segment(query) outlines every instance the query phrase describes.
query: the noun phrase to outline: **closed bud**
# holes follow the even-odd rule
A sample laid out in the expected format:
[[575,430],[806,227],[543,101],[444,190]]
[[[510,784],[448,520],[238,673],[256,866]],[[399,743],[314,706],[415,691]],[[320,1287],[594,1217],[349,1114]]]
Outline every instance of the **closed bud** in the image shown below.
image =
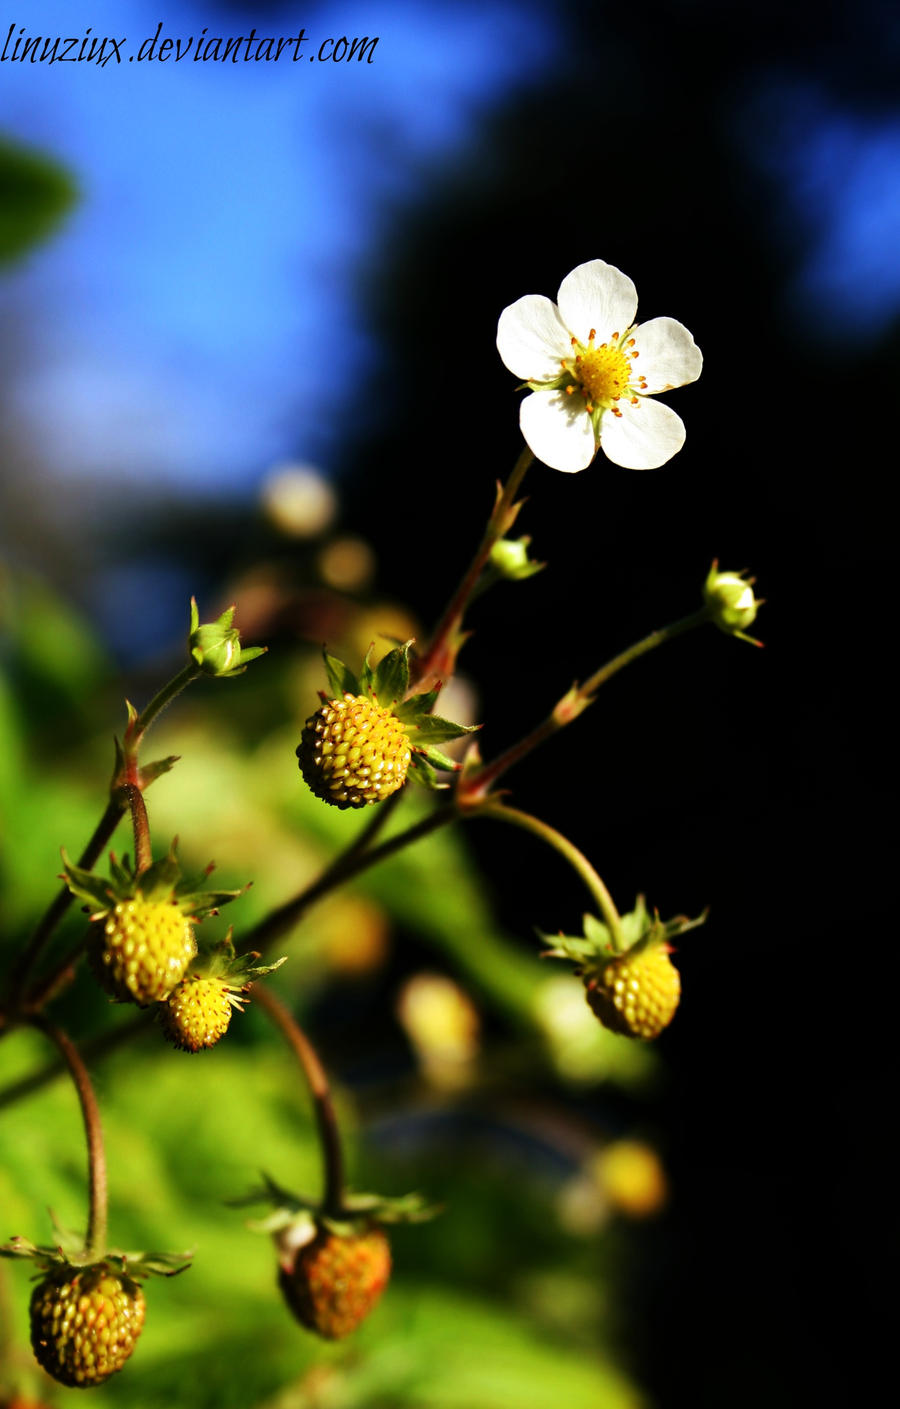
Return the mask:
[[497,577],[508,580],[521,580],[532,576],[541,570],[546,565],[529,559],[528,552],[530,537],[524,536],[517,540],[501,538],[493,545],[490,555],[490,565]]
[[746,634],[746,628],[753,623],[762,600],[755,597],[753,590],[754,579],[746,577],[743,573],[719,572],[718,562],[714,560],[703,589],[704,601],[713,622],[720,630],[761,647],[762,642]]
[[214,623],[200,625],[196,600],[191,598],[190,655],[203,672],[217,677],[228,677],[243,673],[250,661],[263,654],[266,648],[242,648],[239,631],[233,627],[234,606],[227,609]]

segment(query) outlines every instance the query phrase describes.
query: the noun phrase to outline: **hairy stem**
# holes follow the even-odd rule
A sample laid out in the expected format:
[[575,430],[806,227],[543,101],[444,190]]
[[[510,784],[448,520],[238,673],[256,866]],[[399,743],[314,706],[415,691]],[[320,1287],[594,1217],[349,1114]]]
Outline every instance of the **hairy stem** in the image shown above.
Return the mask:
[[132,783],[126,783],[122,789],[131,811],[132,817],[135,855],[135,873],[141,875],[152,865],[152,850],[147,810],[142,793],[139,787]]
[[88,1154],[89,1208],[85,1247],[88,1257],[102,1257],[106,1250],[107,1230],[107,1176],[105,1154],[98,1104],[85,1065],[76,1048],[64,1031],[40,1017],[33,1017],[28,1020],[46,1035],[57,1047],[71,1075],[77,1090],[83,1116]]
[[527,446],[521,453],[505,486],[498,486],[497,499],[481,543],[433,633],[429,645],[415,667],[415,683],[427,689],[430,680],[446,678],[452,674],[459,645],[458,637],[466,609],[493,547],[512,526],[520,508],[514,501],[525,474],[534,458]]
[[323,1213],[338,1218],[342,1212],[344,1188],[343,1160],[338,1126],[327,1075],[315,1049],[287,1007],[263,984],[253,986],[253,998],[279,1029],[298,1059],[309,1087],[313,1099],[324,1164]]

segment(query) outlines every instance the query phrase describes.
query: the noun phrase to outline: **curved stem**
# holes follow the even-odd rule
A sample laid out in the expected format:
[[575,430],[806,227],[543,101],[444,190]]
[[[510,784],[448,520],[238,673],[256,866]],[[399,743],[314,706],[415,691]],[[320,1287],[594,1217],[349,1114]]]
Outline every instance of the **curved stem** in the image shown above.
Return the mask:
[[343,1160],[338,1126],[329,1084],[325,1070],[313,1046],[286,1006],[264,985],[253,985],[253,997],[279,1029],[298,1059],[308,1084],[313,1099],[324,1165],[323,1213],[338,1218],[342,1212],[344,1188]]
[[135,750],[152,723],[165,708],[194,680],[202,673],[201,668],[193,660],[162,687],[138,716],[126,732],[126,738]]
[[603,665],[580,686],[576,685],[561,698],[547,717],[526,735],[493,760],[471,774],[459,787],[458,800],[460,806],[467,807],[482,801],[495,781],[517,763],[575,719],[593,703],[597,690],[628,664],[661,645],[711,620],[710,608],[704,607],[696,612],[649,634]]
[[621,918],[606,886],[599,874],[581,851],[561,833],[543,821],[523,811],[510,807],[499,801],[483,807],[473,815],[504,821],[531,833],[552,847],[564,857],[580,877],[595,901],[612,936],[616,951],[625,948]]
[[88,1153],[89,1211],[85,1245],[88,1257],[102,1257],[106,1250],[107,1228],[107,1176],[104,1146],[98,1105],[86,1068],[74,1045],[64,1031],[40,1017],[33,1017],[28,1020],[46,1035],[57,1047],[74,1081],[78,1094],[84,1122]]
[[535,457],[527,446],[521,453],[504,487],[498,485],[497,498],[481,543],[434,631],[429,645],[415,667],[415,685],[423,685],[432,679],[444,679],[453,673],[456,655],[461,644],[459,636],[465,611],[494,545],[512,526],[522,505],[514,502],[524,476]]

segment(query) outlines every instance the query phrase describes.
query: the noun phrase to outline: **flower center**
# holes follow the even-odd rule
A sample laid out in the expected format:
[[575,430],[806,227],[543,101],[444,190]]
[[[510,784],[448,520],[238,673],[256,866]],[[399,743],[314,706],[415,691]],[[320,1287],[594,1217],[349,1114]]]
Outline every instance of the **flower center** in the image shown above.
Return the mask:
[[631,359],[623,346],[618,332],[613,333],[609,341],[594,347],[595,332],[591,330],[587,347],[572,339],[576,354],[571,369],[584,394],[589,411],[598,408],[608,408],[627,392],[632,371]]

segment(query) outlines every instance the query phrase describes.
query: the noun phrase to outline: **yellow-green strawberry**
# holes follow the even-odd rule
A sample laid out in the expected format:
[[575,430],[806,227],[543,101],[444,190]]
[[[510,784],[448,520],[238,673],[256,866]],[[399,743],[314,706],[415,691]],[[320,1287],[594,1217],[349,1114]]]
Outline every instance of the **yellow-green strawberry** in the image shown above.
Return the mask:
[[584,936],[557,935],[545,956],[572,960],[585,985],[588,1004],[604,1026],[614,1032],[632,1038],[655,1039],[672,1020],[680,1002],[681,978],[671,959],[671,939],[705,922],[706,913],[692,920],[681,916],[666,922],[648,912],[643,896],[639,896],[632,912],[615,917],[615,930],[588,913],[584,917]]
[[193,926],[176,903],[168,902],[152,902],[137,896],[131,899],[117,902],[103,923],[91,937],[89,951],[92,967],[102,987],[118,1001],[131,1001],[143,1006],[162,1001],[182,979],[197,950]]
[[584,977],[588,1003],[603,1025],[614,1032],[630,1037],[648,1039],[656,1038],[673,1018],[679,1003],[681,988],[680,975],[671,960],[668,945],[657,944],[650,947],[612,958],[596,971],[585,970]]
[[108,880],[65,861],[65,878],[72,893],[90,904],[92,924],[87,950],[93,971],[102,987],[117,1001],[131,1001],[143,1007],[166,1000],[186,974],[197,952],[194,924],[204,916],[217,912],[219,906],[235,898],[241,892],[196,890],[196,882],[183,879],[173,850],[141,871],[129,866],[128,859],[110,858],[111,875]]
[[388,1239],[380,1229],[374,1226],[362,1231],[344,1235],[322,1228],[312,1241],[300,1248],[290,1268],[279,1267],[279,1285],[290,1308],[302,1325],[325,1339],[340,1339],[352,1333],[374,1308],[388,1283],[391,1269],[391,1257]]
[[430,787],[436,787],[434,768],[456,771],[459,765],[436,749],[436,743],[459,737],[473,730],[439,718],[431,713],[439,692],[435,690],[407,698],[410,681],[409,653],[411,641],[390,651],[374,670],[366,660],[358,678],[337,658],[324,654],[329,694],[320,693],[322,706],[307,719],[296,752],[303,777],[315,796],[341,809],[356,808],[383,801],[402,787],[409,776]]
[[403,725],[390,711],[364,696],[347,693],[343,698],[327,701],[306,722],[297,754],[304,779],[317,797],[340,808],[356,808],[384,800],[404,784],[412,756],[409,738]]
[[86,1388],[103,1382],[122,1368],[132,1353],[144,1322],[145,1310],[144,1295],[138,1283],[101,1265],[82,1269],[58,1268],[50,1272],[33,1290],[30,1306],[32,1348],[39,1363],[55,1380],[68,1387]]
[[228,1028],[233,1010],[233,1000],[226,985],[217,979],[204,978],[191,974],[181,981],[168,996],[160,1011],[160,1020],[165,1036],[176,1048],[193,1052],[213,1046],[224,1036]]

